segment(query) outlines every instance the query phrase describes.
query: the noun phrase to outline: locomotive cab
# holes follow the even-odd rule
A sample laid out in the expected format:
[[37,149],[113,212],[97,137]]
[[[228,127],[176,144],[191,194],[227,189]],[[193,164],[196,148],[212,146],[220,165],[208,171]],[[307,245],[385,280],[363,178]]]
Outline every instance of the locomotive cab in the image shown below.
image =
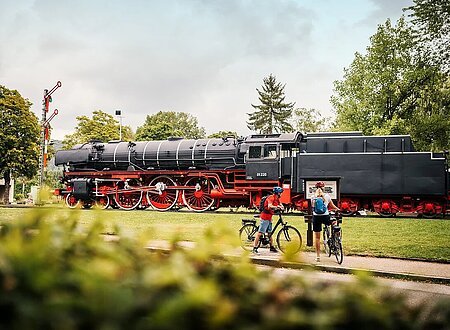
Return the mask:
[[250,146],[246,155],[246,180],[278,180],[279,176],[279,145],[270,143],[271,144],[255,144]]
[[297,133],[279,134],[266,134],[252,135],[245,140],[243,147],[246,151],[245,157],[246,169],[246,179],[255,181],[264,180],[278,181],[285,177],[292,177],[292,160],[299,148],[299,143],[302,137],[302,133]]

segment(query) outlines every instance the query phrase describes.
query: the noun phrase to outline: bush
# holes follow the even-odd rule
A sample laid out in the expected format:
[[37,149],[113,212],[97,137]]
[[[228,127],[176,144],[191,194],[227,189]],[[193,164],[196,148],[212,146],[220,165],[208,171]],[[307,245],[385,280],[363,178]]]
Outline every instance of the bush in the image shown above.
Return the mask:
[[[212,243],[227,241],[227,235],[220,227],[210,228],[197,248],[187,251],[179,248],[175,239],[168,254],[151,253],[144,249],[145,237],[135,240],[123,238],[107,243],[101,234],[104,230],[102,223],[96,220],[85,233],[79,230],[76,218],[61,219],[55,222],[45,221],[49,214],[44,209],[31,214],[30,218],[3,226],[0,235],[0,309],[3,313],[0,323],[1,329],[237,329],[338,329],[351,328],[380,329],[441,328],[448,327],[450,315],[446,305],[433,305],[423,309],[412,307],[400,296],[375,287],[369,278],[362,277],[357,284],[310,283],[299,277],[275,277],[271,271],[258,271],[245,256],[238,262],[215,257],[223,247]],[[120,228],[113,230],[120,234]]]

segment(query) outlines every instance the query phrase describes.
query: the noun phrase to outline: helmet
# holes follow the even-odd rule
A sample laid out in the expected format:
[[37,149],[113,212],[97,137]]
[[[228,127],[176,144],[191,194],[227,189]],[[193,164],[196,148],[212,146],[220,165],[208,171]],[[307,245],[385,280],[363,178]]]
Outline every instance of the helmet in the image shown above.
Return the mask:
[[278,186],[277,186],[273,188],[273,192],[276,194],[281,194],[283,192],[283,188],[282,188]]
[[316,188],[323,188],[325,186],[324,182],[320,181],[321,182],[317,182],[315,185]]

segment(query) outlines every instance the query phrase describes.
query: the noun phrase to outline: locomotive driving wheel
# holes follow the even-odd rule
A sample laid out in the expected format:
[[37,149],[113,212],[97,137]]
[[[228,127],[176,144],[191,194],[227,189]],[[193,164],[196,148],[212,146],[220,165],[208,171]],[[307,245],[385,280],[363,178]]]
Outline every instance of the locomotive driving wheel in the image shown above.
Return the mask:
[[358,209],[358,202],[351,199],[346,198],[342,198],[339,204],[340,211],[342,215],[346,216],[350,216],[355,214],[356,213]]
[[185,184],[186,187],[191,187],[194,189],[184,190],[183,195],[182,194],[184,204],[191,210],[197,212],[202,212],[207,210],[211,208],[214,204],[216,202],[214,198],[211,197],[211,191],[214,187],[211,179],[203,177],[191,177]]
[[94,207],[97,209],[105,209],[109,207],[110,203],[110,198],[106,195],[102,195],[104,196],[98,196],[95,198]]
[[418,213],[424,217],[424,218],[428,218],[431,219],[436,218],[438,214],[438,209],[440,214],[440,208],[439,204],[435,203],[431,201],[425,201],[420,204],[421,212],[422,213]]
[[65,200],[66,204],[69,208],[74,209],[81,206],[81,201],[74,197],[72,193],[70,193],[66,196]]
[[379,207],[377,211],[378,214],[383,217],[393,217],[395,216],[397,212],[396,210],[396,206],[394,202],[390,200],[381,200],[379,203]]
[[118,207],[124,210],[131,210],[136,208],[141,202],[143,195],[143,193],[139,186],[134,186],[130,185],[128,181],[122,181],[117,183],[116,191],[114,196],[114,200]]
[[147,192],[147,199],[149,204],[156,210],[161,211],[165,211],[170,209],[174,206],[178,199],[179,194],[178,190],[172,190],[166,189],[170,186],[178,186],[170,177],[166,176],[158,176],[150,182],[149,186],[154,186],[156,191],[151,191]]

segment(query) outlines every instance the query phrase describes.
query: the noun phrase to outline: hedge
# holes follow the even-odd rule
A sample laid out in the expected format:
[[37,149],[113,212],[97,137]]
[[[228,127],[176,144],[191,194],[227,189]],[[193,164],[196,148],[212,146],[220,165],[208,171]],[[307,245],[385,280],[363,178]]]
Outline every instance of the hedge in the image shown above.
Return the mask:
[[0,329],[347,329],[351,328],[374,329],[448,329],[450,322],[449,301],[439,301],[427,306],[410,305],[404,297],[379,287],[368,277],[361,277],[355,282],[344,284],[307,280],[299,276],[277,276],[271,271],[262,271],[251,264],[245,255],[240,261],[214,258],[234,233],[226,233],[221,226],[209,228],[196,248],[189,250],[178,248],[175,238],[169,254],[151,253],[143,248],[147,236],[127,238],[116,228],[121,239],[107,243],[102,234],[104,228],[101,221],[96,221],[86,230],[80,230],[75,216],[54,221],[45,221],[49,214],[45,212],[34,212],[26,219],[19,219],[2,227],[0,233],[0,309],[3,315],[0,319]]

